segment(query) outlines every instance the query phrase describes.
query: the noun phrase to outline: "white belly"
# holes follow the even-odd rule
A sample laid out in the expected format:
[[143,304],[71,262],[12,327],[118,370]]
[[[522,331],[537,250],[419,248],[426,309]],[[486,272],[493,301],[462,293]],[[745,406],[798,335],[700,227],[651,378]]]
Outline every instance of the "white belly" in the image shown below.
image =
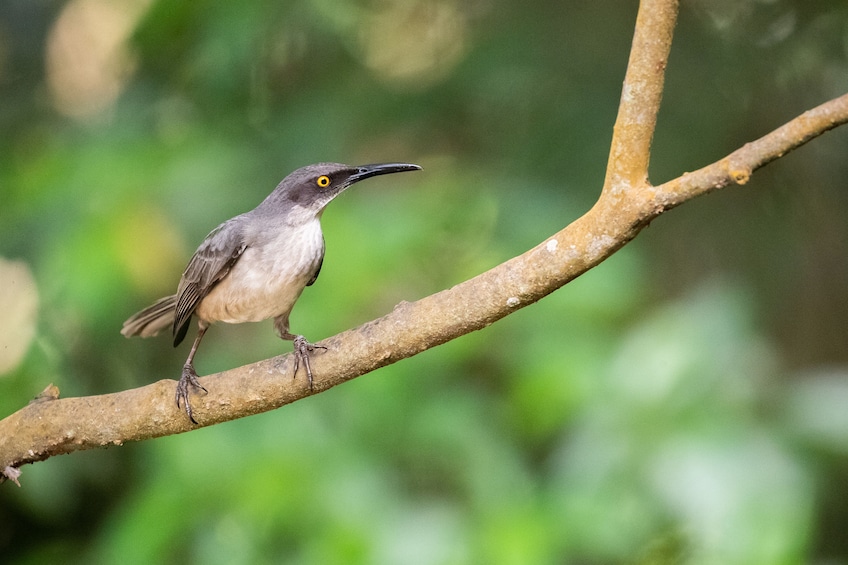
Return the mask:
[[289,314],[306,285],[315,273],[323,256],[324,243],[317,217],[314,222],[297,230],[301,237],[296,239],[280,237],[255,246],[248,246],[226,277],[218,283],[200,303],[197,309],[198,316],[206,321],[231,323],[254,322]]

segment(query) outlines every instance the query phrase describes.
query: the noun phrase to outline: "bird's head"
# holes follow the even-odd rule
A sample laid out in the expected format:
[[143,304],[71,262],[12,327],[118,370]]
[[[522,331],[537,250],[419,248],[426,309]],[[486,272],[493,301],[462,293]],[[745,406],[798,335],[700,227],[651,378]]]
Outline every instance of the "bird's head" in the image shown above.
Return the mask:
[[336,163],[319,163],[300,168],[289,174],[266,200],[262,205],[278,207],[282,211],[297,207],[319,215],[326,205],[347,188],[355,183],[375,176],[422,169],[419,165],[402,163],[371,164],[358,166],[352,166]]

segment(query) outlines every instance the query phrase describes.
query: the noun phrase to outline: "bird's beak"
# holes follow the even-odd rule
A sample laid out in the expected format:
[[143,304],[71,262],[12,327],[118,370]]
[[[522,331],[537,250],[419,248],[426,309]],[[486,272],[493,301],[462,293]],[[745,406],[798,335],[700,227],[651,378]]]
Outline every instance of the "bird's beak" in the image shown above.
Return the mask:
[[398,163],[388,163],[386,164],[371,164],[355,167],[356,171],[348,178],[348,184],[352,184],[359,181],[376,176],[386,174],[418,170],[423,169],[419,166],[414,164]]

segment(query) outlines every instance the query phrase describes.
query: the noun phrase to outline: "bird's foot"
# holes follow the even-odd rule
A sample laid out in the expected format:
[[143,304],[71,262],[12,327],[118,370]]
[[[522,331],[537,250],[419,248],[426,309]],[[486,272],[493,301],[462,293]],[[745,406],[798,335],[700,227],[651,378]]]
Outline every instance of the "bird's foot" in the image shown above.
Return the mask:
[[301,335],[294,336],[293,344],[295,357],[295,365],[293,377],[296,377],[301,361],[303,362],[307,375],[308,384],[310,391],[313,389],[313,376],[310,364],[309,353],[317,349],[327,349],[326,347],[312,344],[307,341],[305,337]]
[[189,398],[189,386],[200,389],[205,393],[209,392],[199,382],[197,374],[192,364],[186,364],[183,368],[181,377],[178,382],[176,389],[175,399],[178,408],[180,408],[181,401],[190,420],[194,425],[198,423],[193,417],[192,409]]

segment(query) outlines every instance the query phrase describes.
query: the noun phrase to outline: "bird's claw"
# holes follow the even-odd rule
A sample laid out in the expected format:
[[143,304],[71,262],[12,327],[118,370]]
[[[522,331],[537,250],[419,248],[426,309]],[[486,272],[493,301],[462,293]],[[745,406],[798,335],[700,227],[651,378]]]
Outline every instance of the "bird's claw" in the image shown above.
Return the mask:
[[192,365],[186,364],[183,368],[182,375],[178,382],[176,389],[175,400],[178,408],[181,408],[181,400],[190,421],[197,426],[198,422],[193,418],[193,413],[189,398],[189,386],[200,389],[205,393],[209,392],[200,384],[197,373]]
[[317,349],[327,349],[327,347],[313,344],[307,341],[305,337],[301,335],[296,335],[293,341],[293,344],[295,357],[295,361],[293,378],[295,378],[299,369],[301,361],[302,361],[306,371],[309,389],[313,391],[313,376],[310,364],[309,353]]

